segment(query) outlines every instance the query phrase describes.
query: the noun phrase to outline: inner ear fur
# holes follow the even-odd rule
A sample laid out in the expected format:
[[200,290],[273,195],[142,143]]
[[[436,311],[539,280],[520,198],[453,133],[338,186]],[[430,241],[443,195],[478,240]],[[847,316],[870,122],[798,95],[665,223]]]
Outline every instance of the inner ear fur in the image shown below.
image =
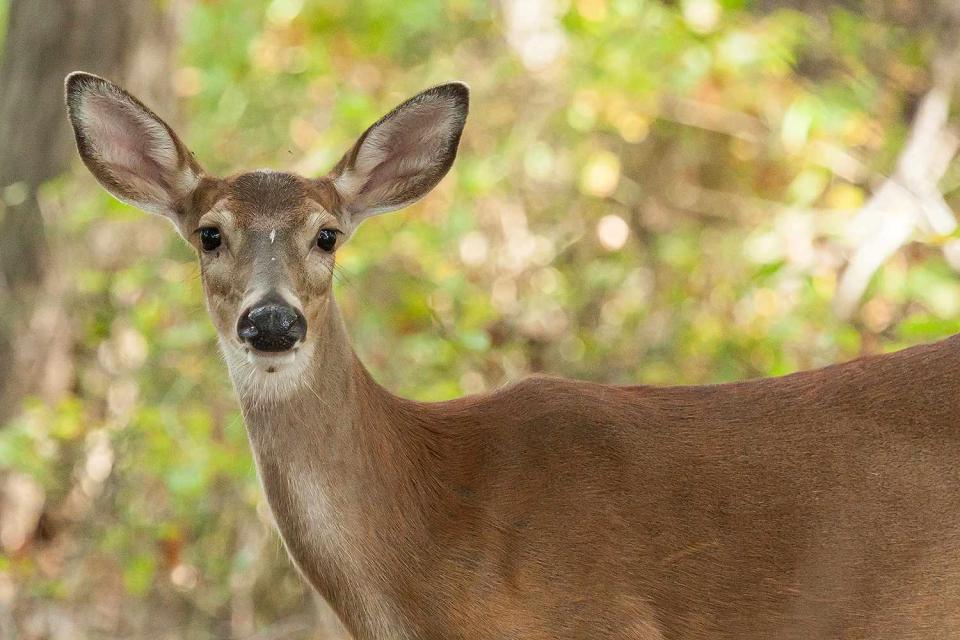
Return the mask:
[[197,195],[197,190],[206,179],[203,170],[170,126],[135,97],[120,87],[98,76],[82,72],[74,72],[67,76],[65,83],[67,108],[80,156],[93,175],[115,197],[146,211],[166,216],[174,221],[180,231],[185,233],[183,215]]
[[422,198],[447,174],[455,159],[469,107],[469,90],[466,84],[455,82],[437,86],[417,94],[388,113],[365,131],[328,176],[337,192],[343,208],[357,221],[373,215],[402,208]]

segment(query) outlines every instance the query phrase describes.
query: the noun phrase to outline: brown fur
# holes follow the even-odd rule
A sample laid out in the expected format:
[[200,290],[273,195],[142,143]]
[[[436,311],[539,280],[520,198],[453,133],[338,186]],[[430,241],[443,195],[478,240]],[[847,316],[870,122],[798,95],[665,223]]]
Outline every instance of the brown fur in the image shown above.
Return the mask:
[[[279,406],[245,413],[264,486],[291,555],[312,584],[331,601],[357,637],[470,638],[818,638],[952,638],[960,632],[960,436],[959,336],[936,344],[781,378],[706,387],[621,387],[539,377],[490,394],[430,405],[398,399],[376,385],[350,351],[333,304],[328,319],[336,339],[315,361],[309,382],[319,393],[296,396]],[[329,522],[315,522],[295,486],[323,487]],[[367,601],[375,596],[393,607],[375,614],[397,629],[396,635],[383,635]],[[341,530],[344,542],[332,542],[327,529]]]
[[[328,177],[313,181],[286,173],[254,172],[220,180],[204,176],[175,219],[195,245],[192,228],[205,220],[223,228],[224,246],[200,256],[207,301],[237,388],[260,478],[286,547],[304,576],[328,600],[357,639],[631,639],[635,640],[856,639],[916,640],[960,637],[960,338],[779,378],[704,387],[614,386],[546,377],[531,378],[497,392],[440,403],[421,403],[398,398],[376,384],[353,353],[329,284],[334,258],[311,247],[318,228],[336,228],[348,239],[364,210],[352,210],[335,185],[357,158],[363,138]],[[271,288],[291,291],[303,309],[310,331],[300,354],[306,363],[291,382],[265,391],[281,375],[247,370],[233,326],[250,292]],[[422,177],[404,175],[399,183],[374,186],[398,202],[421,196],[452,162],[453,147],[436,144],[440,154]],[[353,178],[356,198],[374,192]],[[92,157],[91,171],[109,170]]]

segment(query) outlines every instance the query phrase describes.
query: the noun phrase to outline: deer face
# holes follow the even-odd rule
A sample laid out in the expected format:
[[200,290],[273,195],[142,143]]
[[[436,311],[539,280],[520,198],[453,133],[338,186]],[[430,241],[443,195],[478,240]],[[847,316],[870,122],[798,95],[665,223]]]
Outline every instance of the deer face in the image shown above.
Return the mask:
[[284,172],[260,170],[219,179],[206,174],[170,127],[129,93],[99,77],[79,72],[67,76],[66,87],[68,110],[81,157],[94,176],[115,197],[147,211],[167,217],[198,252],[207,306],[235,381],[262,382],[275,389],[292,389],[323,337],[325,312],[329,305],[336,253],[364,219],[409,205],[428,193],[448,171],[455,157],[468,107],[467,86],[455,82],[429,89],[408,100],[370,127],[327,175],[312,179]]
[[196,221],[187,235],[198,252],[207,306],[232,370],[243,371],[246,377],[278,373],[276,382],[297,377],[308,362],[317,340],[321,340],[322,319],[330,296],[336,251],[353,231],[354,221],[337,204],[338,200],[330,180],[309,180],[292,174],[260,170],[221,180],[208,187],[213,192],[204,197],[213,204],[195,212]]

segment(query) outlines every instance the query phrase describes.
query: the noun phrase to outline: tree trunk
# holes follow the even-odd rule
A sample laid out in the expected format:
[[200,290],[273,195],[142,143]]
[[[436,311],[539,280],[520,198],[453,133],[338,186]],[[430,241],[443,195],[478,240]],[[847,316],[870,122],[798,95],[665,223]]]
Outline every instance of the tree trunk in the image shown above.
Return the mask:
[[[37,198],[38,187],[66,170],[72,157],[72,144],[63,101],[63,79],[70,70],[81,69],[120,80],[155,104],[170,104],[170,91],[157,88],[169,82],[174,25],[155,0],[10,0],[6,38],[0,64],[0,186],[0,425],[15,412],[20,396],[32,387],[47,358],[51,336],[39,336],[30,327],[39,296],[51,271],[52,260]],[[39,322],[45,328],[59,323]]]

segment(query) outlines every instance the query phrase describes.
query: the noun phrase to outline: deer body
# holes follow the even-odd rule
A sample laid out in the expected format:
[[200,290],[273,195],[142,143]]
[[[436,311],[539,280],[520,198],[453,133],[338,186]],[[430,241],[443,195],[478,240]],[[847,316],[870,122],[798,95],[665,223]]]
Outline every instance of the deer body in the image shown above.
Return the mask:
[[[324,354],[308,374],[322,397],[341,397],[348,420],[328,423],[313,417],[329,411],[314,394],[299,395],[273,410],[244,409],[263,484],[289,552],[311,583],[337,607],[358,638],[797,638],[947,638],[960,633],[960,384],[960,336],[939,343],[787,377],[705,387],[618,387],[537,376],[488,395],[430,405],[393,397],[372,380],[351,352]],[[326,371],[351,370],[330,389]]]
[[946,638],[960,635],[960,338],[781,378],[703,387],[610,386],[542,376],[491,393],[438,404],[400,399],[377,385],[354,354],[330,287],[335,251],[365,218],[416,201],[441,179],[453,161],[466,113],[466,88],[447,84],[417,95],[374,124],[326,177],[314,179],[263,170],[220,179],[206,175],[168,126],[124,90],[88,74],[71,74],[66,94],[81,156],[97,178],[116,196],[169,218],[198,252],[207,302],[240,402],[262,485],[288,552],[306,579],[330,602],[357,640],[497,639],[501,638],[674,640]]

